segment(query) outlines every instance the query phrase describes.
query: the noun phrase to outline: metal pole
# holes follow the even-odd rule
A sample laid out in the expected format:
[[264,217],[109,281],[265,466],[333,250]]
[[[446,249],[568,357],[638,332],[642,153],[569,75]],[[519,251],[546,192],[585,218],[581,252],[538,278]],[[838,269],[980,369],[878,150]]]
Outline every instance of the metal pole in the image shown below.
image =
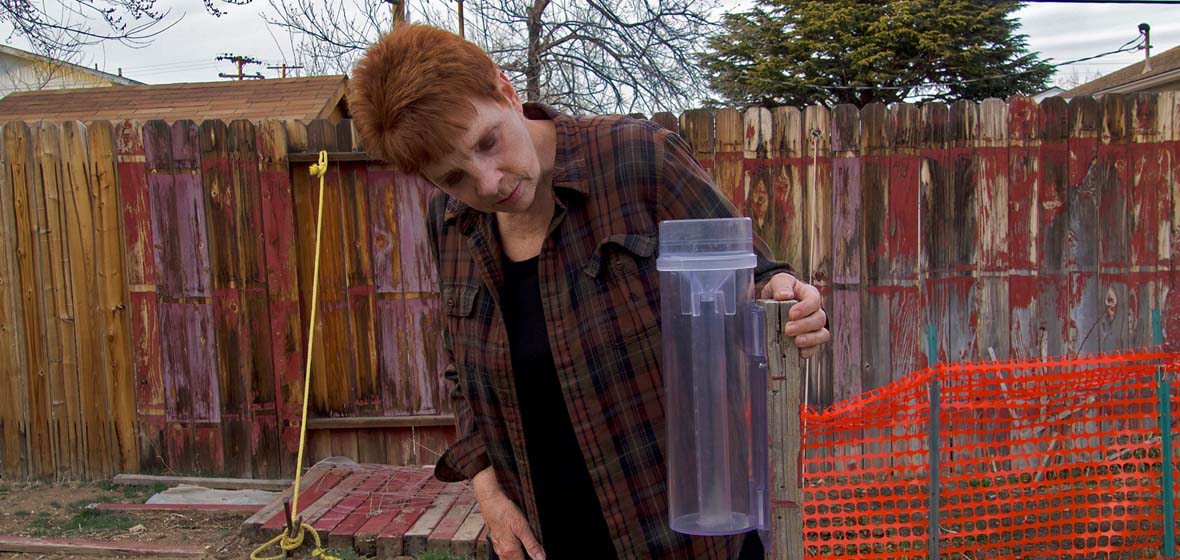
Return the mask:
[[[928,533],[929,543],[928,558],[936,559],[940,557],[940,447],[940,426],[939,422],[940,406],[940,380],[936,373],[931,381],[929,391],[930,411],[928,440],[929,456],[928,464],[929,470],[929,522]],[[928,361],[932,369],[937,360],[937,328],[933,321],[929,322],[927,335]]]
[[[1159,420],[1159,427],[1161,432],[1163,504],[1164,510],[1164,538],[1162,556],[1166,558],[1174,558],[1176,554],[1176,541],[1175,528],[1176,520],[1174,503],[1175,497],[1175,486],[1170,409],[1170,380],[1162,367],[1156,371]],[[1156,309],[1152,311],[1153,337],[1156,345],[1162,345],[1163,340],[1160,310]]]
[[458,8],[458,25],[459,33],[461,37],[465,38],[464,13],[464,0],[457,0]]

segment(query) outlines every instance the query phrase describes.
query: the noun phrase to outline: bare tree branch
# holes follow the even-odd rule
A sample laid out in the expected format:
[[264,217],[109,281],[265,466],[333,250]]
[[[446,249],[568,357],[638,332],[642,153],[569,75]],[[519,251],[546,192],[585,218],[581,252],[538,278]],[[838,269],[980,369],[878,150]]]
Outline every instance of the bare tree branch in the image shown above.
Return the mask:
[[[0,0],[0,25],[10,26],[6,43],[11,43],[14,38],[23,38],[30,44],[33,51],[45,55],[63,51],[78,51],[81,47],[108,41],[116,41],[131,47],[141,48],[150,44],[154,38],[180,21],[183,13],[172,19],[170,10],[160,11],[156,9],[156,0]],[[244,5],[252,0],[203,0],[207,13],[218,17],[225,14],[217,4]]]
[[[678,111],[697,104],[708,96],[707,84],[696,62],[698,52],[717,28],[713,16],[716,0],[662,0],[658,2],[627,0],[465,0],[467,37],[483,48],[512,79],[526,100],[542,101],[577,112]],[[385,3],[359,0],[270,0],[271,13],[264,17],[269,24],[289,32],[297,43],[296,54],[306,73],[347,72],[369,44],[389,29],[390,19]],[[456,30],[455,0],[420,0],[411,3],[416,20]]]

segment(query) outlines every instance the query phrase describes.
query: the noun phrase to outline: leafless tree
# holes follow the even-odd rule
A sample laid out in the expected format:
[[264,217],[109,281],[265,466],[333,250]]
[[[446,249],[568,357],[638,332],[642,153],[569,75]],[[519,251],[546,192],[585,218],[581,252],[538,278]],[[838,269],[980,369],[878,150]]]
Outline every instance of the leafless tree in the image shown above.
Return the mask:
[[[65,51],[75,52],[82,46],[108,41],[117,41],[133,47],[147,46],[155,37],[175,24],[182,15],[172,19],[170,11],[156,9],[157,0],[0,0],[0,28],[10,27],[6,42],[11,43],[14,37],[26,39],[33,51],[43,54]],[[202,0],[207,11],[217,17],[224,13],[217,6],[221,4],[244,5],[252,0]]]
[[[679,111],[699,103],[708,93],[695,60],[706,39],[715,29],[713,0],[465,0],[465,35],[488,52],[515,82],[526,100],[542,101],[577,112],[653,112],[663,110]],[[369,44],[390,27],[389,5],[379,0],[270,0],[271,10],[266,21],[298,37],[297,59],[309,72],[347,72]],[[407,18],[431,23],[454,30],[458,28],[454,0],[408,2]]]

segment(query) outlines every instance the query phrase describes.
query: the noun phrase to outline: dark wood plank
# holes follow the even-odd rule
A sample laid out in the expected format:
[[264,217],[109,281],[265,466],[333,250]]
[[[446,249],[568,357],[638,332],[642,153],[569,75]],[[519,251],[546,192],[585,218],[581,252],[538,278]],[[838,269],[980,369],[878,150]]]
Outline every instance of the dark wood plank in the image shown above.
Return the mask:
[[[98,298],[98,311],[103,348],[104,367],[111,398],[109,406],[113,427],[114,468],[121,472],[135,471],[140,463],[140,457],[136,431],[136,395],[135,378],[131,355],[130,310],[124,263],[127,259],[120,224],[119,176],[117,171],[115,127],[108,121],[95,121],[88,124],[87,138],[90,157],[89,178],[93,195],[96,199],[96,243],[99,293]],[[133,175],[132,180],[142,180],[142,167],[137,178]]]
[[1104,312],[1098,322],[1097,336],[1099,349],[1106,352],[1132,347],[1131,331],[1130,288],[1128,281],[1130,250],[1128,196],[1134,185],[1128,148],[1131,132],[1131,110],[1129,98],[1118,93],[1102,97],[1102,118],[1101,141],[1098,146],[1096,163],[1100,176],[1097,186],[1098,278],[1100,294],[1103,298]]
[[[270,330],[271,369],[273,373],[275,418],[277,426],[279,474],[292,477],[298,444],[298,423],[301,413],[304,366],[303,356],[305,340],[300,317],[298,276],[296,270],[298,258],[295,229],[295,209],[290,170],[285,159],[287,151],[287,131],[280,121],[263,121],[256,129],[256,143],[260,168],[259,174],[267,299]],[[300,127],[299,123],[289,123],[292,129]]]
[[[854,397],[863,391],[862,320],[861,288],[863,279],[864,238],[862,209],[861,146],[861,124],[859,111],[853,105],[838,105],[833,112],[831,149],[833,154],[832,165],[832,278],[833,306],[830,310],[832,338],[833,367],[830,379],[832,386],[832,397],[835,403]],[[831,459],[836,470],[859,468],[851,458],[862,454],[862,447],[856,446],[842,446],[835,451],[841,459]]]
[[1165,347],[1173,351],[1180,346],[1180,95],[1176,92],[1162,92],[1160,96],[1161,100],[1161,115],[1168,115],[1160,121],[1168,125],[1166,159],[1172,163],[1169,170],[1170,188],[1167,194],[1170,198],[1168,218],[1170,242],[1161,245],[1161,261],[1167,260],[1170,278],[1167,292],[1161,305],[1162,309]]
[[[324,179],[318,301],[319,301],[316,349],[312,355],[313,368],[310,409],[319,416],[355,413],[355,343],[348,305],[346,244],[344,226],[344,210],[343,189],[341,183],[341,164],[329,162],[329,167]],[[335,126],[327,121],[317,120],[307,126],[309,149],[334,151],[339,147]],[[306,223],[310,234],[306,239],[310,246],[308,253],[314,255],[315,245],[316,218],[314,213]],[[315,209],[318,198],[318,179],[312,178],[306,193],[295,193],[311,197],[311,207]]]
[[992,98],[984,101],[978,106],[978,132],[973,144],[976,152],[976,222],[975,243],[978,303],[977,330],[972,359],[1009,359],[1011,352],[1011,310],[1009,306],[1010,247],[1009,206],[1009,167],[1008,106],[1001,100]]
[[266,253],[266,230],[263,215],[267,211],[263,196],[260,168],[261,162],[258,142],[259,132],[251,121],[235,120],[229,126],[228,144],[231,167],[231,178],[238,196],[236,221],[238,225],[237,241],[239,248],[242,284],[240,290],[242,334],[245,345],[249,346],[248,360],[241,360],[246,398],[243,410],[249,422],[251,471],[255,477],[276,477],[282,474],[282,460],[278,435],[279,427],[276,408],[276,381],[271,344],[273,332],[269,310]]
[[1167,162],[1164,158],[1166,148],[1160,141],[1163,134],[1158,93],[1137,93],[1129,99],[1131,120],[1127,147],[1130,170],[1128,200],[1128,261],[1129,269],[1126,279],[1128,290],[1129,337],[1128,344],[1132,347],[1143,348],[1154,344],[1152,314],[1160,311],[1158,291],[1162,290],[1159,246],[1162,238],[1167,243],[1167,204],[1162,203],[1170,198],[1170,187],[1165,183]]
[[1069,185],[1068,196],[1069,222],[1067,236],[1071,240],[1066,258],[1069,281],[1069,343],[1067,349],[1071,354],[1097,352],[1100,347],[1100,336],[1095,334],[1102,315],[1102,302],[1105,296],[1101,293],[1098,281],[1098,204],[1100,185],[1105,173],[1097,161],[1097,150],[1102,122],[1102,107],[1097,101],[1089,97],[1075,97],[1069,101]]
[[919,279],[920,241],[919,214],[922,202],[921,160],[919,150],[922,144],[922,119],[917,105],[899,104],[890,108],[892,153],[889,162],[886,246],[888,254],[888,278],[891,285],[889,319],[890,361],[891,381],[901,378],[926,366],[926,354],[923,347],[923,321]]
[[892,339],[891,301],[893,293],[897,287],[891,278],[890,263],[893,259],[889,240],[892,236],[890,215],[892,205],[916,205],[916,200],[890,199],[890,176],[892,153],[892,120],[885,104],[869,104],[861,110],[861,187],[860,212],[863,230],[863,259],[861,299],[862,310],[860,327],[862,356],[861,389],[866,391],[887,385],[893,377],[891,353]]
[[378,429],[357,429],[358,462],[369,464],[379,464],[384,462],[386,456],[385,435],[382,430]]
[[716,185],[723,194],[733,203],[739,214],[746,215],[746,195],[743,177],[743,119],[741,113],[735,109],[721,109],[715,113],[716,139],[713,175]]
[[[368,163],[341,163],[340,167],[343,202],[342,208],[346,264],[345,278],[354,340],[355,366],[352,382],[355,388],[356,409],[358,414],[372,414],[381,412],[381,392],[376,355],[374,295],[375,289],[371,241],[368,177]],[[337,125],[338,145],[342,148],[350,148],[354,151],[363,151],[351,127],[352,121],[343,121]]]
[[805,207],[804,202],[809,152],[807,148],[809,144],[803,125],[803,116],[799,109],[792,107],[778,107],[773,110],[771,138],[769,149],[773,164],[773,184],[770,188],[770,202],[762,232],[764,239],[774,252],[775,256],[797,271],[804,271]]
[[28,435],[20,427],[28,424],[28,417],[22,404],[25,393],[24,386],[28,381],[28,344],[25,338],[25,317],[22,278],[18,248],[28,245],[28,238],[22,239],[18,236],[16,202],[25,198],[26,188],[24,184],[23,125],[12,123],[3,127],[0,137],[0,390],[0,426],[4,444],[0,446],[0,471],[5,478],[22,479],[28,475],[30,459],[27,455]]
[[935,362],[946,361],[948,357],[949,310],[947,279],[951,274],[950,257],[951,231],[947,225],[947,212],[954,212],[951,158],[948,146],[950,115],[949,109],[945,103],[930,103],[922,106],[921,156],[921,212],[919,218],[921,233],[919,261],[922,272],[924,314],[921,333],[923,341],[928,328],[936,331],[935,347],[928,361]]
[[[163,150],[170,150],[170,131],[162,121],[154,121],[143,127],[132,121],[121,121],[116,127],[117,166],[122,214],[123,235],[126,251],[130,328],[135,386],[140,472],[159,472],[166,468],[164,460],[165,419],[164,414],[164,387],[160,357],[160,340],[156,286],[158,279],[155,268],[155,242],[152,229],[152,214],[151,191],[148,186],[146,158],[147,146],[151,146],[154,154],[161,153],[160,143],[164,141]],[[165,156],[153,155],[157,159]]]
[[1040,326],[1037,344],[1037,356],[1060,356],[1067,352],[1069,337],[1069,279],[1066,260],[1069,240],[1070,198],[1069,107],[1065,100],[1055,97],[1042,101],[1039,106],[1040,139],[1037,186],[1036,228],[1038,232],[1036,268],[1037,314]]
[[714,127],[714,115],[712,111],[701,109],[684,111],[680,118],[680,126],[683,138],[687,141],[693,150],[694,156],[703,167],[713,173],[716,144],[716,131]]
[[[834,291],[832,282],[833,268],[833,197],[831,140],[832,115],[824,106],[808,106],[804,111],[803,130],[807,151],[805,203],[806,215],[802,228],[806,253],[801,269],[805,279],[821,291],[824,309],[832,316],[835,310]],[[806,364],[805,398],[808,405],[822,408],[834,403],[834,344],[828,344]]]
[[1029,358],[1041,355],[1041,342],[1044,337],[1043,322],[1039,315],[1038,292],[1038,262],[1042,259],[1039,250],[1043,244],[1039,241],[1041,202],[1040,187],[1041,141],[1043,118],[1037,102],[1030,98],[1017,96],[1009,100],[1006,117],[1009,137],[1007,206],[1007,253],[1009,260],[1009,273],[1007,290],[1009,313],[1008,337],[1011,356],[1015,358]]
[[206,120],[199,126],[200,158],[200,171],[208,229],[208,246],[211,283],[215,361],[222,433],[227,474],[234,477],[251,477],[251,458],[253,454],[247,391],[252,350],[246,330],[248,323],[242,293],[244,285],[240,237],[240,197],[238,181],[234,181],[229,152],[229,132],[227,124],[220,120]]
[[774,234],[775,226],[770,220],[770,206],[773,187],[775,167],[772,159],[773,122],[771,110],[764,108],[750,108],[744,114],[744,132],[742,138],[743,160],[743,186],[746,203],[745,214],[751,218],[754,233],[765,240],[768,234]]

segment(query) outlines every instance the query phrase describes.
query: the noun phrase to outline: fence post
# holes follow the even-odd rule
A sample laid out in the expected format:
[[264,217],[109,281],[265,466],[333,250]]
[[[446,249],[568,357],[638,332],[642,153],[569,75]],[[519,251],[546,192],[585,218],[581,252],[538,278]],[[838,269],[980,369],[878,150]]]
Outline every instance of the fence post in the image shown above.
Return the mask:
[[[1161,434],[1162,456],[1162,473],[1164,522],[1164,538],[1162,556],[1168,558],[1175,558],[1176,540],[1175,533],[1174,482],[1170,409],[1170,382],[1163,367],[1157,369],[1157,392],[1159,411],[1159,426]],[[1160,311],[1156,308],[1152,313],[1153,338],[1156,345],[1161,345],[1163,341]]]
[[765,543],[767,560],[803,558],[802,479],[802,452],[800,411],[802,403],[802,380],[800,361],[793,337],[786,336],[783,331],[790,309],[795,302],[764,301],[766,340],[766,354],[768,382],[767,398],[771,505],[769,542]]
[[940,409],[940,379],[937,373],[937,328],[932,320],[928,326],[927,340],[928,350],[928,362],[935,373],[931,379],[929,392],[930,410],[928,442],[929,454],[928,466],[929,470],[929,526],[928,530],[929,548],[927,557],[936,559],[940,557],[940,457],[939,453],[940,433],[939,419]]

